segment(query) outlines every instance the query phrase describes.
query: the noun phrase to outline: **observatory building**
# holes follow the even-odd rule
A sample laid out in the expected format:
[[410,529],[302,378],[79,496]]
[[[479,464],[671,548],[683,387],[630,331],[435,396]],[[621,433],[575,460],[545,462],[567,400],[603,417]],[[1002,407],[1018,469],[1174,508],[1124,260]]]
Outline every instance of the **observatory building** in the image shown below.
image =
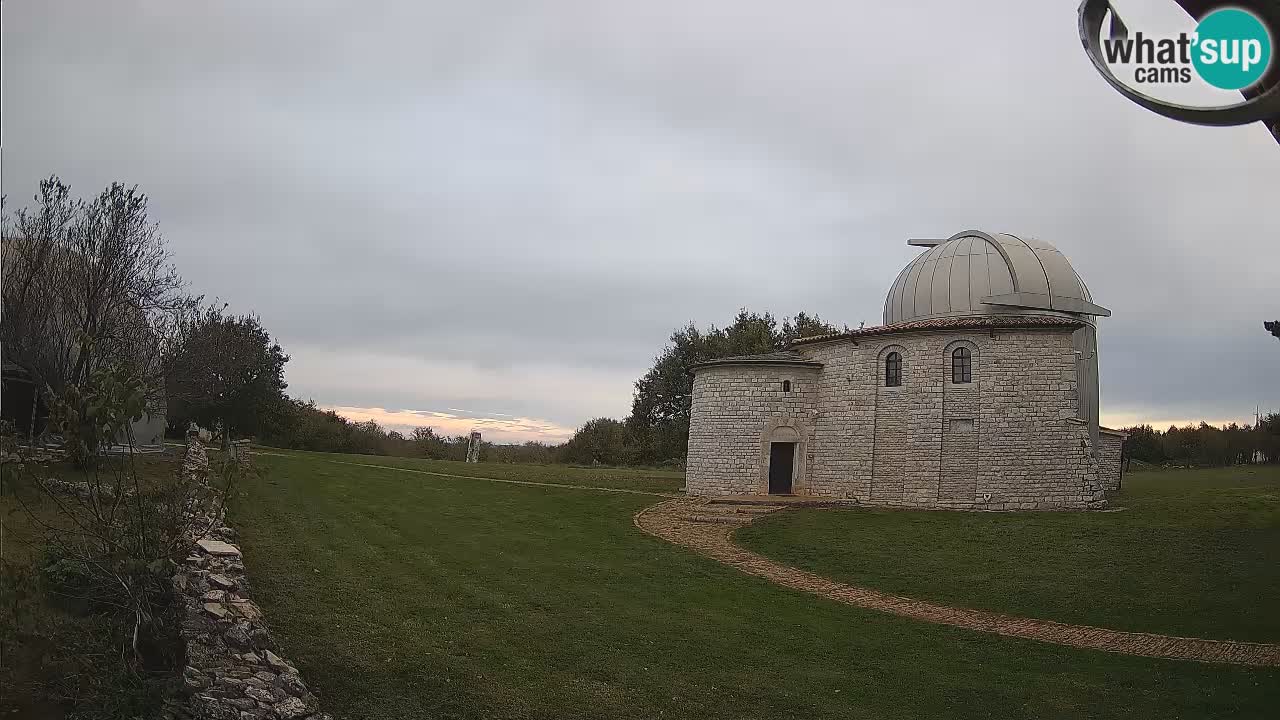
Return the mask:
[[1099,426],[1096,318],[1111,313],[1093,302],[1086,286],[1062,253],[1046,241],[966,230],[946,240],[913,240],[910,244],[929,248],[900,272],[884,303],[883,325],[799,340],[780,352],[714,360],[694,367],[686,490],[693,495],[784,494],[849,500],[868,505],[1004,510],[1101,507],[1107,490],[1118,488],[1123,434]]

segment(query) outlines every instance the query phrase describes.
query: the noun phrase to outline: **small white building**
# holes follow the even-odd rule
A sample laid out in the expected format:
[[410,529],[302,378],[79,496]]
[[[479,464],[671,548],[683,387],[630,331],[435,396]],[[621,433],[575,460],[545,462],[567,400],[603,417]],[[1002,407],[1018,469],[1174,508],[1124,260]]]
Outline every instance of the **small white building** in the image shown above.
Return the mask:
[[928,249],[902,270],[885,299],[884,325],[800,340],[780,352],[710,361],[695,367],[686,488],[693,495],[788,494],[844,499],[872,505],[977,509],[1041,509],[1101,507],[1107,490],[1118,487],[1123,434],[1099,427],[1096,319],[1111,312],[1093,303],[1089,291],[1065,257],[1048,242],[967,230],[944,241],[912,241]]

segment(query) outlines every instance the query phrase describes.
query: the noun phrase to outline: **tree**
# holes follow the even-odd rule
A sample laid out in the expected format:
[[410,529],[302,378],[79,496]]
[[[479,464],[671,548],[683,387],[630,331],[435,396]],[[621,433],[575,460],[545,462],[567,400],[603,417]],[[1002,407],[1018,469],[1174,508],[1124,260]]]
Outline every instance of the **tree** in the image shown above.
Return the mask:
[[262,430],[262,441],[282,447],[315,451],[352,452],[352,423],[331,410],[323,410],[317,407],[313,400],[290,399],[285,402],[281,413],[271,415]]
[[158,403],[162,387],[159,359],[165,335],[175,314],[193,301],[182,293],[183,283],[172,264],[164,240],[147,215],[148,198],[136,188],[113,182],[91,201],[72,198],[70,187],[53,176],[41,182],[32,208],[20,209],[3,242],[3,320],[0,331],[6,357],[31,375],[44,392],[56,396],[69,387],[82,387],[93,373],[119,365],[141,379],[150,406]]
[[[57,468],[24,456],[27,449],[16,446],[5,448],[23,460],[6,466],[6,473],[19,481],[9,486],[40,541],[31,545],[46,548],[42,582],[53,594],[82,602],[92,610],[116,612],[132,619],[130,668],[138,671],[162,658],[174,627],[160,619],[172,606],[173,559],[195,538],[202,537],[219,521],[223,502],[241,468],[234,462],[223,463],[221,489],[211,485],[203,450],[197,442],[188,445],[189,462],[169,473],[144,475],[135,456],[88,455],[79,479],[67,480],[51,475]],[[119,437],[143,412],[143,386],[127,367],[117,365],[96,370],[82,385],[69,387],[64,395],[75,397],[75,403],[55,399],[52,415],[61,432],[84,447],[99,447]]]
[[1174,426],[1163,432],[1155,430],[1148,425],[1126,428],[1125,455],[1127,459],[1160,465],[1225,466],[1239,464],[1280,462],[1280,413],[1271,413],[1260,418],[1254,426],[1231,423],[1219,428],[1203,422],[1181,428]]
[[1265,462],[1274,463],[1280,463],[1280,412],[1272,412],[1260,418],[1255,431],[1258,436],[1257,443],[1257,450],[1262,456]]
[[1263,323],[1265,329],[1278,339],[1280,339],[1280,320],[1277,320]]
[[431,459],[449,459],[452,455],[449,438],[437,434],[433,428],[426,426],[415,427],[411,436],[414,455]]
[[847,326],[843,328],[837,328],[823,321],[816,315],[811,316],[803,312],[799,312],[794,318],[784,320],[778,339],[783,346],[798,339],[848,330]]
[[263,327],[256,315],[227,315],[224,307],[206,307],[183,318],[174,343],[164,361],[170,420],[181,425],[193,421],[205,427],[222,426],[226,436],[233,434],[260,434],[271,421],[286,411],[284,367],[290,358]]
[[1144,425],[1127,428],[1123,431],[1128,434],[1124,444],[1125,459],[1136,459],[1148,463],[1159,464],[1165,461],[1163,449],[1161,434],[1149,425]]
[[669,343],[655,359],[653,365],[635,384],[632,412],[627,424],[639,445],[638,454],[645,462],[660,462],[686,455],[693,380],[691,368],[698,363],[725,357],[763,353],[779,350],[796,339],[841,331],[816,316],[801,312],[793,318],[785,319],[780,330],[774,316],[768,313],[760,314],[741,309],[730,326],[723,328],[712,326],[704,333],[692,323],[673,332]]
[[578,429],[562,450],[562,455],[567,462],[583,464],[621,465],[627,463],[628,431],[625,424],[617,420],[602,417],[590,420]]

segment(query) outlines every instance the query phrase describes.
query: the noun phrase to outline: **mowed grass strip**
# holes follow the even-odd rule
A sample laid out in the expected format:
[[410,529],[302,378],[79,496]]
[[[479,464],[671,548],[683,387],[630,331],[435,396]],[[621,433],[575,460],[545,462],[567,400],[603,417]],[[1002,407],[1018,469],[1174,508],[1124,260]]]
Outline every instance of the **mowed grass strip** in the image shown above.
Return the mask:
[[327,463],[320,455],[258,458],[265,477],[246,484],[232,509],[255,591],[275,635],[330,711],[347,718],[586,718],[1265,717],[1280,696],[1280,672],[1086,652],[927,625],[851,608],[771,585],[645,535],[631,524],[632,514],[656,498],[447,479]]
[[269,453],[268,457],[282,455],[364,465],[375,465],[459,476],[572,485],[588,487],[601,487],[660,493],[681,493],[684,487],[684,472],[676,470],[519,464],[478,463],[371,455],[320,453],[278,449],[263,447],[258,452]]
[[1111,513],[966,513],[882,510],[801,511],[779,514],[736,533],[737,542],[778,561],[843,581],[894,593],[958,605],[1073,623],[1185,636],[1280,643],[1280,467],[1251,467],[1230,469],[1151,471],[1127,475],[1115,504],[1125,510]]

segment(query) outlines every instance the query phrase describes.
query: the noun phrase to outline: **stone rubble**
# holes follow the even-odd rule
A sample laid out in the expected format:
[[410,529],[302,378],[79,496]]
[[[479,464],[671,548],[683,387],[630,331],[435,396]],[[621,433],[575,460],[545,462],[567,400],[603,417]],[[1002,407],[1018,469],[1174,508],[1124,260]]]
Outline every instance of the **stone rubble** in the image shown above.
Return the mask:
[[189,433],[187,437],[188,441],[182,467],[183,479],[192,479],[203,484],[207,484],[209,462],[206,450],[196,435]]
[[207,537],[198,540],[197,545],[203,552],[210,555],[236,557],[240,557],[240,552],[237,547],[227,542],[220,540]]
[[[89,500],[96,497],[101,500],[108,501],[115,499],[115,488],[108,483],[104,483],[97,487],[91,486],[88,482],[80,481],[68,481],[53,477],[43,480],[43,486],[48,492],[78,497],[84,500]],[[126,498],[132,497],[132,493],[126,490],[121,494]]]
[[41,448],[23,447],[21,452],[13,451],[0,451],[0,464],[17,464],[20,470],[27,463],[32,463],[38,465],[44,465],[61,460],[65,457],[65,452],[59,448]]
[[[276,653],[276,648],[257,605],[250,599],[247,575],[233,529],[226,526],[217,502],[219,517],[207,513],[195,525],[215,528],[202,538],[192,538],[192,549],[172,579],[175,596],[184,609],[181,635],[186,644],[187,659],[183,674],[183,697],[171,700],[164,709],[164,720],[332,720],[332,716],[320,711],[318,698],[306,687],[294,665]],[[203,483],[208,470],[208,458],[197,437],[190,437],[183,472],[197,475]]]

